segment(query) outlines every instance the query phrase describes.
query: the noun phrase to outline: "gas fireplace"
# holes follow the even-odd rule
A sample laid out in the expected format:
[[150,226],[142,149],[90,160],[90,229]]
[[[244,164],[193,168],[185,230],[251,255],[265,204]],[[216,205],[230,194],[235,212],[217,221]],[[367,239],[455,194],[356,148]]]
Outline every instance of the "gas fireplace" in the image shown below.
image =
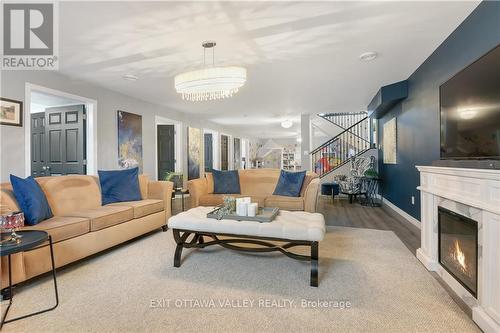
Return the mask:
[[500,332],[500,290],[498,281],[500,281],[500,170],[417,166],[420,173],[421,211],[421,246],[417,251],[417,257],[429,271],[435,272],[441,279],[464,303],[471,311],[474,322],[485,332]]
[[444,208],[438,206],[438,219],[439,231],[438,235],[439,247],[439,262],[443,267],[449,273],[477,298],[478,245],[478,223],[470,218],[461,215]]

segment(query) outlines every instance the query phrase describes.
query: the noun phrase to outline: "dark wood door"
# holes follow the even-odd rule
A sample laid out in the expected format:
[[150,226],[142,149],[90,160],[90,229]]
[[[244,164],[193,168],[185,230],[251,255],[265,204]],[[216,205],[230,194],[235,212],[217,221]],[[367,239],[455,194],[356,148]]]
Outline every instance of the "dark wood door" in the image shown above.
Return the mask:
[[205,172],[211,172],[213,168],[213,137],[211,133],[205,133],[204,136],[204,160]]
[[31,114],[31,175],[34,177],[44,176],[48,175],[46,168],[46,148],[45,125],[45,112],[40,112]]
[[225,135],[221,135],[221,170],[228,170],[229,162],[228,164],[229,150],[229,137]]
[[45,149],[46,168],[48,175],[86,174],[86,118],[84,105],[68,106],[47,108],[45,112],[45,136],[46,140]]
[[163,180],[167,172],[175,172],[175,125],[157,125],[157,146],[158,166],[157,164],[158,180]]

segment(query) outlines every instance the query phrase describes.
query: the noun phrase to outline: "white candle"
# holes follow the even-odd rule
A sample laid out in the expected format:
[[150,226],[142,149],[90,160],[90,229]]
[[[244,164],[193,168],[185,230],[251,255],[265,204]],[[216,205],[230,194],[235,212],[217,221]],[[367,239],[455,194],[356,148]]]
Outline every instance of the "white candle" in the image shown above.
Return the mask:
[[241,202],[241,201],[236,203],[236,211],[237,215],[242,216],[247,216],[247,205],[249,205],[245,202]]
[[247,212],[249,217],[255,217],[257,213],[258,206],[257,203],[251,203],[248,205]]

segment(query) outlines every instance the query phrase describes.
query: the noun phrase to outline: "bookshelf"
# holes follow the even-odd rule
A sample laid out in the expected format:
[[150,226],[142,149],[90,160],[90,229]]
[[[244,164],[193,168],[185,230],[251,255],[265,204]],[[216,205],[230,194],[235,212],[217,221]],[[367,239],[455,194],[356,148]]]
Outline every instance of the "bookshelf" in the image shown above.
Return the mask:
[[300,170],[301,166],[297,164],[297,159],[295,147],[293,150],[291,149],[284,148],[282,151],[282,156],[281,165],[283,170],[293,171]]

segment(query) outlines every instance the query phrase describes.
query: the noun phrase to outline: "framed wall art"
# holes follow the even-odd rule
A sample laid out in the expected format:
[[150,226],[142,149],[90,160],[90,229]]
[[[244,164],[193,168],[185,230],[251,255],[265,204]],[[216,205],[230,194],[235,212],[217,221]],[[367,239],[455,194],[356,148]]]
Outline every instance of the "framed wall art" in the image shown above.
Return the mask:
[[0,124],[3,125],[16,126],[23,127],[23,103],[20,101],[13,100],[5,98],[0,98]]

